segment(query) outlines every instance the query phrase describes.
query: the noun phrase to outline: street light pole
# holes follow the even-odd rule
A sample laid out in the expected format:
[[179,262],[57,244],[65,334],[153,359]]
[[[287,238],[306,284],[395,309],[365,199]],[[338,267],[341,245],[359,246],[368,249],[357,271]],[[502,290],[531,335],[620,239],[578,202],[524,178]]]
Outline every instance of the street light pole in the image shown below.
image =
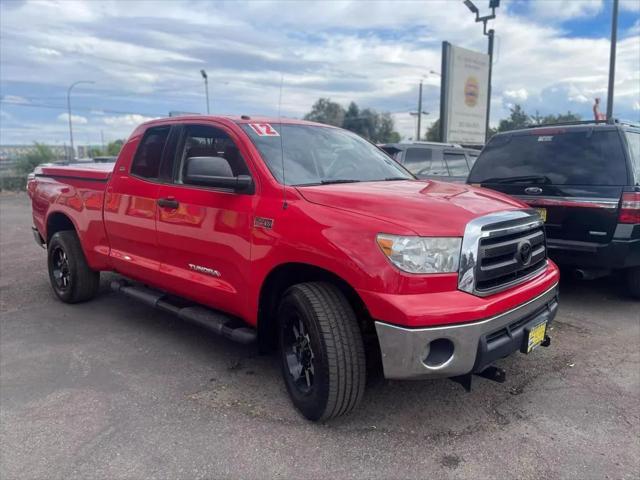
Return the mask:
[[208,82],[208,77],[206,71],[202,68],[200,72],[204,80],[205,87],[206,103],[206,107],[207,115],[211,114],[210,113],[209,95]]
[[499,7],[500,0],[490,0],[489,7],[492,11],[491,15],[480,16],[478,7],[470,0],[462,0],[466,7],[477,17],[475,19],[476,23],[481,22],[483,23],[483,34],[488,37],[488,44],[489,66],[488,71],[487,102],[486,114],[485,133],[485,144],[489,139],[490,112],[491,100],[492,71],[494,42],[494,29],[487,30],[487,24],[488,20],[496,19],[495,9]]
[[608,87],[608,94],[606,118],[608,122],[611,121],[613,114],[614,89],[616,54],[617,33],[618,13],[618,0],[613,0],[612,15],[611,37],[610,54],[609,76]]
[[85,80],[81,80],[75,82],[70,85],[67,91],[67,104],[70,141],[71,161],[75,158],[75,153],[73,137],[72,117],[71,108],[71,102],[70,97],[72,89],[77,85],[83,83],[88,84],[92,84],[96,82]]

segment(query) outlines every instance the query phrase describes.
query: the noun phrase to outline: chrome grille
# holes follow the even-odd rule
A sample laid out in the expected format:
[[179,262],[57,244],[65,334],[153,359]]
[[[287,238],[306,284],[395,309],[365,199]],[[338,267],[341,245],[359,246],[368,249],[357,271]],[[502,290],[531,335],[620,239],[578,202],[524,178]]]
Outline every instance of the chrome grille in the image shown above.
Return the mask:
[[463,241],[459,277],[459,289],[484,297],[523,282],[541,272],[547,264],[546,245],[543,223],[536,212],[531,210],[518,210],[489,215],[473,220],[467,227]]

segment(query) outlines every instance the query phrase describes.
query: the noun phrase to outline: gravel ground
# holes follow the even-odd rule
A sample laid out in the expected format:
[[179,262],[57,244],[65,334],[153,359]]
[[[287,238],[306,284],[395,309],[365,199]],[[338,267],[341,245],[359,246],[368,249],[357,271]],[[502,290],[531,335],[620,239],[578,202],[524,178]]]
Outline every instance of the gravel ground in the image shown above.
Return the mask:
[[90,303],[70,306],[56,301],[48,285],[44,252],[31,240],[29,200],[23,193],[0,195],[0,475],[1,479],[185,478],[517,478],[635,479],[640,478],[640,303],[627,298],[619,281],[613,277],[589,282],[562,280],[560,311],[552,331],[553,345],[527,356],[518,354],[499,362],[508,374],[504,385],[478,378],[470,394],[451,381],[393,382],[379,381],[369,386],[359,411],[321,426],[306,421],[291,407],[274,357],[258,356],[252,348],[237,345],[107,290],[109,275],[103,275],[102,295]]

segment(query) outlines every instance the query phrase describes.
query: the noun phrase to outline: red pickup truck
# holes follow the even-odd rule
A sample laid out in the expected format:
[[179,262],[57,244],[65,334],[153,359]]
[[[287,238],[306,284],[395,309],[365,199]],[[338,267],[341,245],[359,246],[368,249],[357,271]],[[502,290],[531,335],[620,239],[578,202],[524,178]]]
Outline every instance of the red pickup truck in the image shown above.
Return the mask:
[[492,362],[516,351],[528,352],[550,342],[545,330],[557,312],[559,269],[547,258],[543,224],[535,211],[502,194],[469,186],[418,180],[378,148],[349,131],[309,122],[266,118],[193,116],[155,120],[139,126],[127,141],[114,165],[42,166],[27,184],[33,207],[34,235],[38,244],[47,248],[49,276],[55,295],[68,304],[89,300],[97,294],[101,270],[120,274],[110,287],[184,319],[204,325],[231,339],[246,343],[257,341],[261,350],[279,349],[284,380],[294,405],[310,420],[325,420],[351,411],[362,399],[368,367],[380,361],[386,379],[454,378],[468,389],[472,373],[501,381],[504,377]]

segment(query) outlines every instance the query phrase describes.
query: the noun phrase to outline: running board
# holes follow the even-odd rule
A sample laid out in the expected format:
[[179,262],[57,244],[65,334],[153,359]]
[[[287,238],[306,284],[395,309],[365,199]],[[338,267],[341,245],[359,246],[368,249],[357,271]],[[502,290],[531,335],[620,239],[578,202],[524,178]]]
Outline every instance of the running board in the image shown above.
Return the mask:
[[135,286],[125,281],[111,281],[111,289],[155,308],[175,315],[182,319],[206,328],[233,341],[243,344],[250,344],[256,341],[257,335],[255,330],[246,326],[241,320],[202,306],[179,306],[171,302],[164,293],[141,286]]

